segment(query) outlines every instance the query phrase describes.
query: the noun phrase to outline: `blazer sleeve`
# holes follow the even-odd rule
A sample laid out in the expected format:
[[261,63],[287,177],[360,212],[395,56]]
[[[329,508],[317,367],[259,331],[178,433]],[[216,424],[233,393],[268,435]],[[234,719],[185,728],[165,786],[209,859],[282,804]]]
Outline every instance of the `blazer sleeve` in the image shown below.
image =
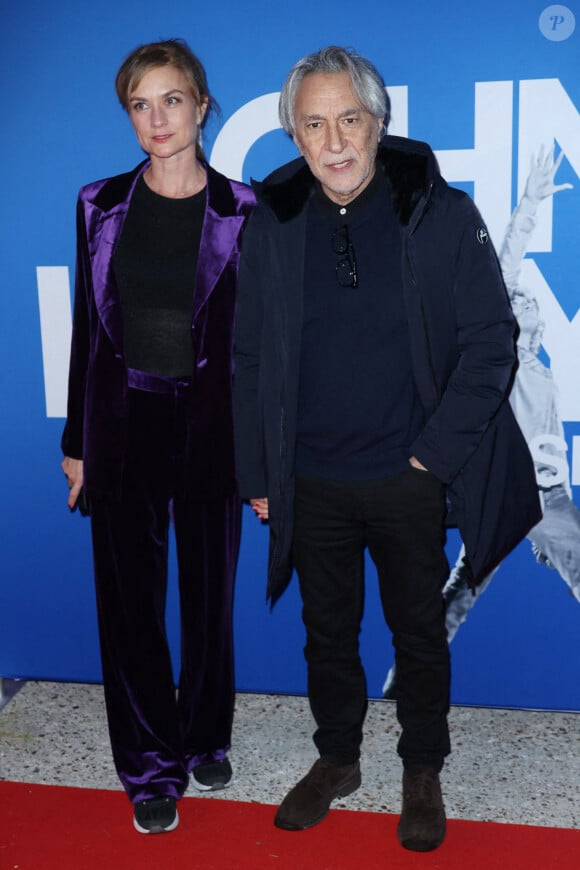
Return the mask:
[[260,253],[260,213],[257,209],[249,220],[243,236],[238,281],[238,296],[234,340],[234,427],[238,491],[242,498],[260,498],[266,495],[262,417],[260,402],[260,363],[264,314],[261,282]]
[[516,365],[515,338],[517,327],[509,302],[496,254],[490,240],[483,241],[479,230],[485,226],[473,202],[465,196],[454,219],[459,221],[460,230],[453,268],[453,292],[457,354],[457,361],[444,387],[439,404],[412,448],[413,454],[444,483],[450,483],[462,469],[477,448],[486,430],[511,388]]
[[72,333],[68,386],[67,417],[61,441],[61,445],[64,455],[78,459],[83,459],[83,431],[86,377],[88,365],[90,337],[89,330],[89,295],[92,284],[88,243],[82,196],[78,195],[76,221],[77,242],[76,248],[75,286]]

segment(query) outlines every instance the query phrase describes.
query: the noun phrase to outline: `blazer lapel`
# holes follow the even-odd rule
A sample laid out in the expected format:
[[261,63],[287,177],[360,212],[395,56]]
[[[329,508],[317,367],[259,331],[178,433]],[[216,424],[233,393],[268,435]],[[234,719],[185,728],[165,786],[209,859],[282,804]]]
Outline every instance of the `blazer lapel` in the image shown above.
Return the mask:
[[95,203],[91,202],[87,203],[87,230],[92,267],[93,287],[95,302],[101,321],[111,341],[116,353],[123,353],[123,329],[120,296],[115,277],[112,259],[117,242],[121,234],[131,198],[136,182],[148,164],[142,164],[135,173],[121,200],[105,210],[99,208],[98,195]]
[[196,283],[193,306],[193,321],[195,321],[199,313],[214,289],[227,263],[235,249],[244,217],[235,213],[235,202],[230,185],[224,177],[207,167],[207,202],[202,231],[197,270]]

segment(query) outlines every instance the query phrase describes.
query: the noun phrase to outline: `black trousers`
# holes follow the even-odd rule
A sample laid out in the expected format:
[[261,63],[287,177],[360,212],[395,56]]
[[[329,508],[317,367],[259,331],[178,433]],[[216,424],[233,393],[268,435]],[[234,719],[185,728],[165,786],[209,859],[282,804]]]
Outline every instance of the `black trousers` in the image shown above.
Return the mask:
[[293,552],[300,585],[307,639],[305,653],[308,669],[309,702],[318,728],[313,738],[320,754],[342,764],[358,760],[367,705],[366,679],[359,654],[359,634],[364,605],[364,552],[367,547],[376,567],[384,616],[393,636],[398,688],[397,715],[403,730],[397,748],[405,766],[423,765],[439,770],[450,750],[448,724],[450,669],[442,589],[450,571],[444,551],[445,488],[430,473],[410,468],[393,477],[370,481],[335,481],[298,476],[296,482],[295,516]]

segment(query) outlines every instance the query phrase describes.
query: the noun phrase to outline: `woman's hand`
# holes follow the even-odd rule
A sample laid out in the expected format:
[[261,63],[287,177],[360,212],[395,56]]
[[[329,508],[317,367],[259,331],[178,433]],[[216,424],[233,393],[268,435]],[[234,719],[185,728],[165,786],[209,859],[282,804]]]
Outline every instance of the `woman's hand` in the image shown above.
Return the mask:
[[61,466],[66,477],[69,488],[68,506],[70,510],[74,509],[83,484],[83,461],[65,456],[61,464]]
[[249,500],[250,505],[257,517],[261,520],[268,521],[268,499],[264,497],[265,498],[254,498]]

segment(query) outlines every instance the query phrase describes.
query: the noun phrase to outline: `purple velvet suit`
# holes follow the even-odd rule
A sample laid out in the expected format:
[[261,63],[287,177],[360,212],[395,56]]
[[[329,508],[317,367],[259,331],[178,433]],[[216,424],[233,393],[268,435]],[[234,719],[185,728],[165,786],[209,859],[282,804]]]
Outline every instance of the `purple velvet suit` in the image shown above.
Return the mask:
[[[77,213],[77,264],[67,420],[62,439],[63,454],[83,460],[85,489],[90,505],[103,674],[113,756],[121,780],[132,802],[158,796],[180,797],[187,785],[189,771],[201,762],[222,759],[229,748],[233,710],[232,589],[240,535],[240,504],[235,488],[232,412],[232,341],[239,248],[243,227],[255,203],[250,189],[207,167],[207,198],[198,261],[191,326],[195,363],[189,379],[152,378],[127,369],[124,358],[121,302],[111,261],[137,180],[148,162],[129,173],[90,184],[80,190]],[[177,700],[164,622],[170,505],[174,523],[178,555],[181,622],[181,668]]]

